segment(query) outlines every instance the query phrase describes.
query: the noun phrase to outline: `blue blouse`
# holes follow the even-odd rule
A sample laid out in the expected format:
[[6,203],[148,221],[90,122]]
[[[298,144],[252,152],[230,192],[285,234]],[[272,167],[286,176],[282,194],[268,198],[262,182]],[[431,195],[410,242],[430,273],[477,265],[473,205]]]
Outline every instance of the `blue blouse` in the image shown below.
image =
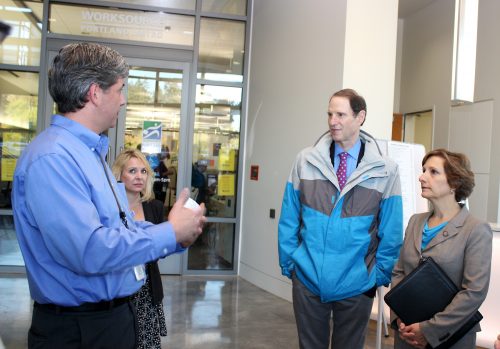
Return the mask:
[[446,221],[433,228],[429,228],[428,223],[428,221],[426,221],[423,231],[422,241],[421,250],[424,250],[425,248],[432,239],[447,225],[448,221]]

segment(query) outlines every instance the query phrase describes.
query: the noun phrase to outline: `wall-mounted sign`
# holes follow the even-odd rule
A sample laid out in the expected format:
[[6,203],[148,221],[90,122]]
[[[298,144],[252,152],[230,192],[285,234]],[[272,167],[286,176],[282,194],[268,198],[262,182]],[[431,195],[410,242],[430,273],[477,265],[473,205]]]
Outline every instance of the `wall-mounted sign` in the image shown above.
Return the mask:
[[167,44],[193,46],[195,16],[174,14],[158,11],[139,11],[126,9],[82,7],[71,4],[51,4],[51,21],[49,21],[49,28],[51,33],[89,36],[97,38],[106,38]]

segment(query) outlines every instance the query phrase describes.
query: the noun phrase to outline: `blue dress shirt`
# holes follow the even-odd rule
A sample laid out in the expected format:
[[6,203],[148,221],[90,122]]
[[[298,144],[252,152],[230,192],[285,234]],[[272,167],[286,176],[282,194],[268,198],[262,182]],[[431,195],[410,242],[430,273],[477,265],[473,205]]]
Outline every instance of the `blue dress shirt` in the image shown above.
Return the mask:
[[[347,160],[347,164],[346,178],[348,179],[353,172],[356,168],[358,161],[359,154],[361,147],[361,142],[359,138],[352,148],[347,151],[348,155]],[[335,142],[334,155],[334,168],[336,174],[340,163],[340,158],[339,154],[345,151]]]
[[[66,306],[74,306],[86,302],[95,302],[131,295],[143,285],[144,280],[137,280],[134,271],[134,267],[183,249],[176,242],[175,234],[170,223],[166,222],[158,225],[134,221],[128,206],[124,186],[117,183],[108,166],[103,167],[99,157],[104,157],[108,149],[108,137],[98,135],[80,124],[60,115],[54,115],[50,126],[31,142],[19,158],[14,176],[12,196],[14,219],[18,241],[24,258],[31,295],[34,300],[40,303],[50,303]],[[129,229],[121,222],[117,203],[105,175],[105,169],[117,195],[122,209],[126,212]]]

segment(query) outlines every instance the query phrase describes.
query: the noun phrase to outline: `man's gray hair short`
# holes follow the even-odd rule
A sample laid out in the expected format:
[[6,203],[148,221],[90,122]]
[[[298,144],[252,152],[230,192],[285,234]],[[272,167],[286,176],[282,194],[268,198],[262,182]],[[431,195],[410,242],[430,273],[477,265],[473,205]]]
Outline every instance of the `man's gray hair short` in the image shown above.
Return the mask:
[[128,75],[128,66],[123,57],[116,51],[106,46],[94,43],[87,43],[80,43],[70,44],[61,48],[57,56],[56,56],[48,73],[49,91],[60,113],[74,112],[84,107],[88,99],[88,92],[92,84],[96,84],[105,91],[119,80],[119,78],[125,79]]

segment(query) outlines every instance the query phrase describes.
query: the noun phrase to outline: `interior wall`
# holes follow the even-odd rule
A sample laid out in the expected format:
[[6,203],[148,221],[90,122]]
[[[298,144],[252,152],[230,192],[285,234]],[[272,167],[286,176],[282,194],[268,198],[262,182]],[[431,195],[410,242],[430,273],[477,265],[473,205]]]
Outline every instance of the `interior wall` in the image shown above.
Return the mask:
[[450,114],[450,136],[449,149],[466,154],[470,160],[475,179],[475,184],[474,189],[468,201],[470,212],[480,219],[488,221],[487,212],[486,208],[487,204],[488,196],[493,195],[497,198],[498,192],[489,192],[488,185],[490,175],[491,161],[491,144],[493,136],[492,132],[493,116],[493,103],[490,99],[486,101],[452,107]]
[[450,106],[453,40],[454,6],[455,0],[440,0],[433,2],[428,6],[408,17],[404,21],[402,64],[401,71],[400,112],[407,113],[431,109],[435,109],[434,134],[434,148],[448,146],[448,130]]
[[[435,1],[424,9],[405,19],[404,24],[402,69],[401,80],[401,94],[400,111],[405,113],[435,107],[434,134],[433,148],[450,146],[451,84],[452,46],[454,1],[450,0]],[[481,0],[479,4],[478,37],[476,67],[475,101],[479,103],[483,101],[493,101],[493,110],[492,135],[500,135],[500,110],[495,102],[500,98],[500,85],[498,81],[500,74],[500,44],[497,35],[500,30],[500,24],[496,17],[500,10],[500,2],[493,0]],[[498,222],[500,170],[500,137],[492,137],[490,145],[491,150],[489,175],[487,188],[488,194],[484,206],[480,208],[489,222]]]
[[383,2],[362,0],[349,0],[347,4],[343,86],[355,88],[367,101],[367,116],[363,128],[376,138],[390,140],[392,129],[392,116],[394,109],[394,94],[396,58],[396,49],[398,30],[398,0],[387,0]]
[[[258,286],[283,298],[291,300],[291,281],[281,275],[278,261],[277,230],[283,191],[297,153],[303,148],[313,145],[319,136],[327,130],[326,112],[329,98],[332,93],[344,87],[353,87],[366,97],[368,108],[368,119],[363,129],[379,138],[390,139],[392,121],[397,18],[397,0],[374,4],[372,0],[327,0],[315,1],[314,6],[301,0],[255,0],[253,6],[252,41],[248,94],[247,133],[241,232],[241,246],[239,275]],[[249,180],[249,170],[252,165],[259,166],[259,181]],[[269,209],[276,209],[276,219],[269,218]],[[386,125],[381,130],[379,124]],[[347,38],[354,42],[346,43]]]
[[[500,96],[500,43],[498,36],[500,25],[498,18],[500,11],[500,2],[496,0],[479,0],[476,67],[475,101],[479,104],[486,103],[491,105],[492,120],[491,125],[491,135],[489,179],[485,191],[488,195],[486,201],[483,196],[482,202],[487,204],[487,217],[490,222],[500,222],[499,209],[500,156],[500,110],[499,106]],[[498,295],[500,291],[500,231],[496,231],[493,237],[493,250],[492,271],[488,295],[480,310],[485,318],[481,323],[482,331],[478,335],[478,344],[487,347],[491,347],[493,341],[499,333],[500,315],[498,311],[500,307],[500,299]],[[470,123],[477,123],[474,118]],[[477,137],[485,137],[481,135]]]
[[401,82],[402,57],[403,48],[402,41],[403,43],[404,25],[404,19],[398,19],[397,30],[396,55],[395,77],[394,98],[394,105],[393,109],[395,113],[400,113],[400,104]]
[[[250,72],[249,76],[247,124],[244,183],[241,229],[240,276],[260,287],[291,301],[291,289],[289,280],[282,276],[278,261],[277,242],[277,229],[284,187],[296,155],[301,149],[314,144],[318,137],[328,129],[326,112],[329,98],[333,92],[342,88],[345,26],[346,0],[328,1],[316,1],[315,6],[300,0],[254,0],[253,5]],[[259,165],[259,181],[249,180],[250,165]],[[269,218],[270,209],[276,209],[275,219]]]
[[405,116],[404,123],[404,136],[403,141],[407,143],[415,143],[415,130],[416,118],[413,114],[409,114]]
[[499,106],[500,96],[500,42],[498,39],[498,33],[500,33],[500,23],[497,16],[500,12],[500,2],[496,0],[482,0],[479,2],[476,67],[475,101],[482,101],[491,100],[493,104],[492,132],[490,162],[490,167],[488,187],[487,217],[490,222],[500,222],[499,209],[500,197],[499,199],[500,169],[500,136],[500,110]]
[[418,144],[422,144],[425,148],[426,152],[432,150],[432,144],[433,122],[433,111],[421,113],[415,117],[415,127],[414,142]]
[[[400,112],[410,112],[435,107],[434,147],[453,147],[466,152],[480,152],[483,156],[474,156],[470,161],[483,172],[476,174],[476,188],[470,201],[471,211],[491,222],[498,222],[498,198],[500,175],[500,136],[500,109],[497,104],[500,97],[500,43],[498,36],[500,25],[498,18],[500,11],[500,2],[496,0],[479,0],[478,41],[477,45],[476,68],[475,102],[473,105],[450,108],[454,0],[438,0],[405,20],[404,25]],[[492,271],[488,296],[480,309],[485,319],[481,323],[482,331],[478,333],[478,346],[490,347],[499,332],[498,325],[500,318],[497,310],[500,306],[498,295],[500,284],[500,278],[498,273],[500,258],[500,232],[494,232]],[[461,125],[455,124],[454,120],[450,120],[450,116],[454,117],[463,111],[466,115],[461,116]],[[478,166],[477,161],[484,162],[489,154],[489,177],[486,166]],[[488,106],[488,112],[476,112],[474,110]],[[489,145],[483,142],[489,138]],[[489,121],[482,120],[487,116]]]

